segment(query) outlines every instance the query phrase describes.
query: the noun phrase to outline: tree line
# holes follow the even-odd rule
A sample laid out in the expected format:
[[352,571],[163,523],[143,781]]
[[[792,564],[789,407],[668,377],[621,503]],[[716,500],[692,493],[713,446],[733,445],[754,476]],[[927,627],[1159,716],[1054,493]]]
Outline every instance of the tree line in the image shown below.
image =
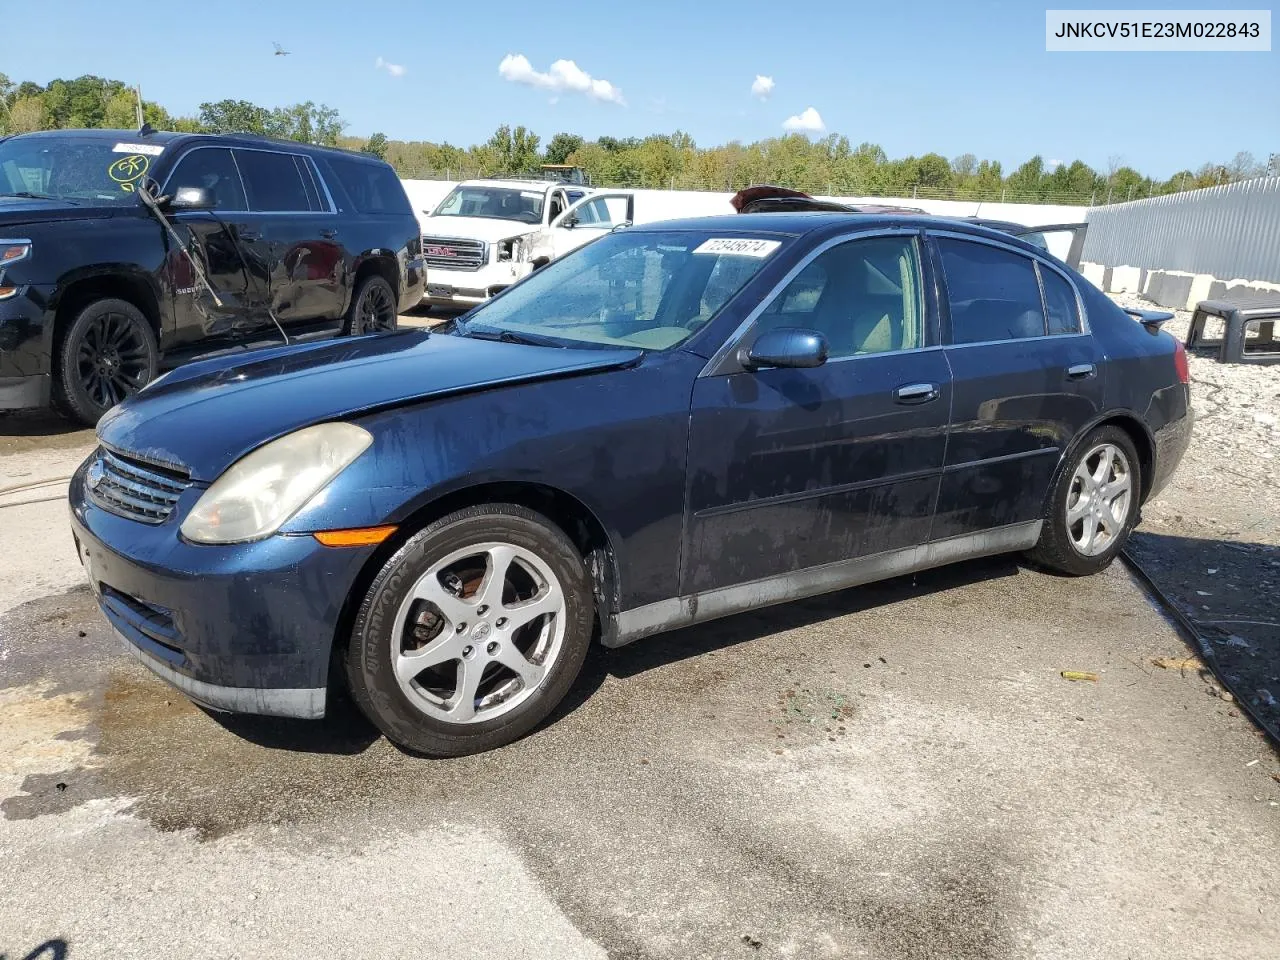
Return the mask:
[[[1052,163],[1037,155],[1007,173],[1001,163],[968,153],[949,159],[937,153],[890,159],[881,146],[867,141],[854,146],[849,138],[835,133],[817,140],[799,134],[701,148],[684,132],[625,138],[602,136],[592,141],[568,132],[557,133],[543,146],[540,137],[523,126],[501,125],[485,143],[464,147],[428,141],[397,141],[377,132],[367,139],[343,135],[347,125],[334,108],[309,102],[270,109],[242,99],[202,103],[196,116],[173,116],[159,103],[141,100],[143,118],[156,129],[183,132],[245,132],[364,151],[386,159],[403,178],[419,179],[517,175],[537,172],[541,164],[568,164],[582,168],[595,185],[646,188],[736,190],[752,184],[773,183],[824,195],[877,196],[1097,204],[1184,191],[1263,175],[1268,171],[1250,153],[1240,152],[1228,163],[1207,163],[1158,181],[1112,156],[1104,171],[1079,161]],[[0,134],[64,128],[136,128],[139,94],[121,81],[87,76],[40,85],[28,81],[16,84],[0,73]]]

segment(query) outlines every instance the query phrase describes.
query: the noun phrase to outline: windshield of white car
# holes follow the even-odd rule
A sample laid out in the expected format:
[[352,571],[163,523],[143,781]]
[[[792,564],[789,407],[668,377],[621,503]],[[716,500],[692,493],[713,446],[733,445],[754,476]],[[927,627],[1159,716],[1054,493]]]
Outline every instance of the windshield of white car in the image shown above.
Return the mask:
[[432,215],[436,217],[450,216],[473,217],[508,220],[532,224],[541,224],[545,194],[541,191],[513,188],[460,185],[454,188],[436,208]]
[[473,309],[454,329],[459,335],[503,339],[543,340],[559,346],[627,347],[662,351],[678,346],[709,322],[781,247],[781,240],[702,231],[656,232],[624,230],[608,234],[532,274],[490,302]]
[[89,201],[119,205],[135,205],[137,201],[135,186],[148,174],[161,148],[148,144],[121,143],[107,137],[60,136],[17,137],[0,142],[0,196],[62,200],[74,204]]

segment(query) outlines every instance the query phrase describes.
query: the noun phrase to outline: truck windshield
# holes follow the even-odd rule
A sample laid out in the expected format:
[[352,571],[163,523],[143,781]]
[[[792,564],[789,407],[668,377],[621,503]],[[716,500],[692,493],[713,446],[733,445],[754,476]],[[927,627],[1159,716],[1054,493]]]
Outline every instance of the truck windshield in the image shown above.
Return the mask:
[[545,194],[540,191],[493,187],[460,185],[450,192],[434,211],[433,216],[461,216],[508,220],[532,224],[541,224]]
[[696,231],[649,232],[628,230],[605,235],[529,276],[492,301],[478,307],[457,325],[460,335],[529,341],[560,346],[620,346],[662,351],[676,347],[708,323],[779,249],[783,242],[771,238]]
[[158,145],[119,142],[103,137],[41,136],[28,138],[21,137],[0,141],[0,195],[36,196],[59,200],[105,202],[124,205],[136,203],[134,192],[137,184],[149,171],[161,149]]

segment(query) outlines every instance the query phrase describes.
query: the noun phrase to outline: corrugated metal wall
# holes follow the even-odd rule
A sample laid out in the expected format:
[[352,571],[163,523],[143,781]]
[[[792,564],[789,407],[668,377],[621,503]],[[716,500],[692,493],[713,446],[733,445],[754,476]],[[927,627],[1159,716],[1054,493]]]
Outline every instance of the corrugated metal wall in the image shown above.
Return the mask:
[[1266,177],[1177,194],[1091,208],[1087,216],[1088,227],[1082,260],[1109,266],[1128,266],[1211,275],[1221,280],[1239,279],[1280,283],[1280,177]]

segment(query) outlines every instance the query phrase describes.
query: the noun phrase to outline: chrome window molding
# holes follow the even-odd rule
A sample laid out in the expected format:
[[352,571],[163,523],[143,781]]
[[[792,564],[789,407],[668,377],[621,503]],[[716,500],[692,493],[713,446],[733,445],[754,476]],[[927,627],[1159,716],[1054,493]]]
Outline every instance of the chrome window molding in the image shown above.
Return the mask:
[[[244,177],[235,156],[236,151],[264,153],[285,156],[314,165],[312,159],[307,155],[285,150],[275,150],[218,143],[202,143],[191,147],[181,153],[176,159],[160,189],[161,194],[165,193],[169,184],[183,161],[191,154],[200,150],[219,149],[229,151],[239,176],[247,205],[249,204],[248,192]],[[314,168],[313,175],[324,188],[324,194],[330,205],[329,210],[286,210],[274,211],[250,209],[241,210],[220,209],[227,213],[285,216],[331,216],[338,212],[327,184],[319,174],[318,168]]]
[[[713,376],[720,367],[731,358],[745,339],[760,316],[785,290],[790,284],[810,263],[833,247],[846,242],[883,236],[921,236],[920,226],[859,229],[830,238],[808,252],[769,291],[715,352],[698,374],[699,378]],[[942,345],[927,346],[877,353],[859,354],[829,359],[829,363],[937,349]],[[928,313],[928,297],[924,285],[924,252],[918,248],[917,253],[922,308]]]
[[[1044,334],[1044,338],[1054,338],[1087,335],[1091,332],[1083,300],[1078,287],[1071,277],[1050,259],[1038,251],[1026,250],[994,238],[953,230],[927,228],[925,232],[929,236],[937,238],[945,238],[987,245],[1009,253],[1021,256],[1036,264],[1053,270],[1068,284],[1076,299],[1078,321],[1080,328],[1076,333]],[[979,344],[949,344],[953,347],[980,345]],[[1015,338],[1004,340],[982,342],[1012,342]],[[1021,340],[1035,340],[1041,337],[1017,338]],[[1044,297],[1042,288],[1042,309],[1044,309]],[[1039,275],[1036,282],[1040,284]],[[945,278],[945,267],[943,273]]]

